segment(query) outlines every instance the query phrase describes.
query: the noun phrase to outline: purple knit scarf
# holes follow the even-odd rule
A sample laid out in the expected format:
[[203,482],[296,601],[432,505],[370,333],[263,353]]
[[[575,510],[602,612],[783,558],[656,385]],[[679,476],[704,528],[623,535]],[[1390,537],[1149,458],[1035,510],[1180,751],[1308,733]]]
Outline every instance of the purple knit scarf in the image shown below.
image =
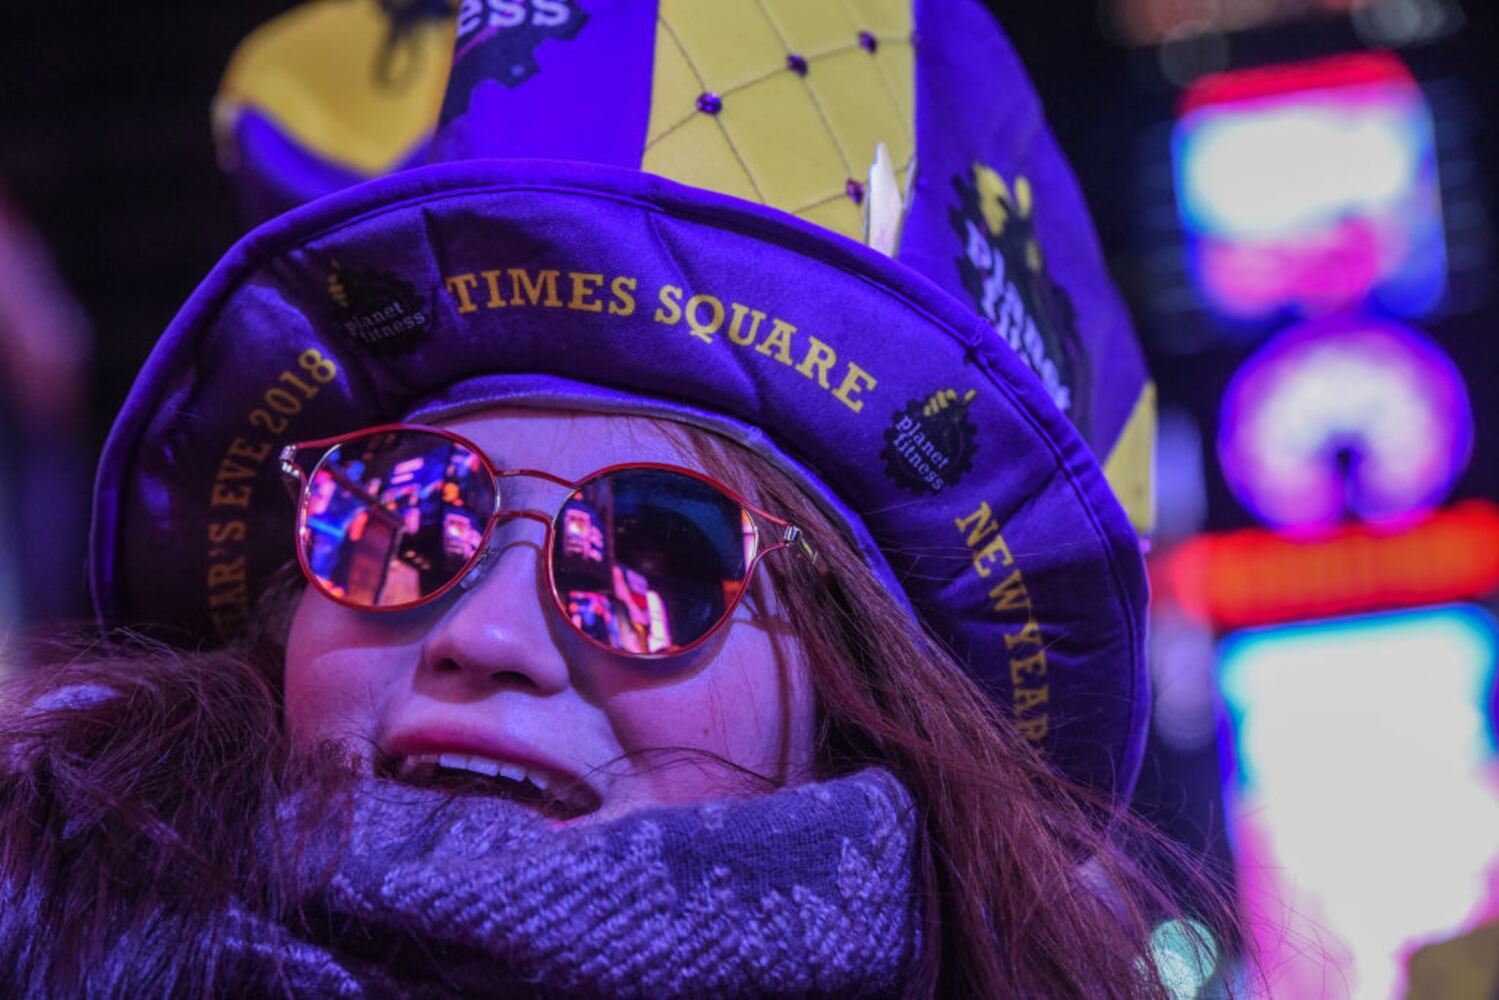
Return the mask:
[[633,997],[784,995],[900,996],[921,953],[921,904],[917,874],[915,809],[907,792],[889,773],[873,768],[840,779],[790,788],[755,799],[643,810],[597,826],[554,830],[517,804],[480,797],[449,799],[438,793],[373,779],[361,785],[355,801],[351,836],[337,848],[315,848],[302,861],[320,887],[310,902],[317,941],[245,922],[241,958],[279,964],[282,980],[296,996],[610,996]]

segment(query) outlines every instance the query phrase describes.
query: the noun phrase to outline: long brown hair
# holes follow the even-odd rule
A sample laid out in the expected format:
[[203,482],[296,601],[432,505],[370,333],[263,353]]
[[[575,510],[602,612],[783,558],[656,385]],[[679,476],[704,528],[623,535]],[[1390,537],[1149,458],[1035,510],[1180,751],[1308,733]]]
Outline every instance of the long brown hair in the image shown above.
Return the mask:
[[1190,937],[1201,927],[1216,940],[1197,940],[1194,947],[1235,950],[1242,935],[1221,885],[1199,862],[1102,794],[1068,783],[1044,762],[938,641],[915,623],[818,507],[779,470],[712,434],[684,427],[678,432],[709,472],[808,532],[820,560],[766,560],[779,607],[795,609],[791,625],[803,644],[818,705],[817,759],[826,777],[876,763],[902,779],[918,805],[923,830],[927,929],[917,989],[921,995],[949,997],[1170,997],[1151,957],[1149,935],[1161,922],[1182,916],[1160,862],[1171,861],[1192,889],[1198,919],[1184,924]]
[[[118,633],[102,640],[54,639],[30,651],[27,675],[8,684],[0,718],[0,917],[0,980],[8,995],[50,997],[155,995],[190,996],[220,994],[239,976],[226,960],[230,901],[241,901],[254,913],[279,913],[292,893],[256,858],[256,832],[268,829],[286,765],[278,696],[268,675],[253,667],[243,649],[185,653],[143,638]],[[245,982],[246,995],[268,992],[272,984]]]
[[[307,889],[292,872],[267,863],[260,837],[287,794],[314,785],[336,806],[351,763],[328,750],[310,762],[294,754],[283,725],[281,684],[286,628],[301,578],[288,573],[258,603],[252,636],[227,650],[190,652],[131,634],[39,644],[29,674],[6,685],[0,712],[0,938],[0,983],[22,996],[279,994],[288,988],[258,964],[240,968],[227,942],[251,921],[301,927]],[[803,647],[818,704],[817,765],[826,778],[876,763],[898,775],[917,802],[927,926],[913,995],[952,997],[1170,997],[1149,956],[1149,931],[1178,910],[1141,848],[1159,852],[1165,840],[1108,800],[1064,782],[1038,757],[942,647],[910,618],[813,502],[776,469],[716,435],[677,426],[671,430],[708,471],[808,531],[821,557],[816,567],[802,560],[766,560],[767,578]],[[1236,941],[1231,911],[1208,877],[1196,872],[1197,898],[1212,902],[1205,919],[1221,948]]]

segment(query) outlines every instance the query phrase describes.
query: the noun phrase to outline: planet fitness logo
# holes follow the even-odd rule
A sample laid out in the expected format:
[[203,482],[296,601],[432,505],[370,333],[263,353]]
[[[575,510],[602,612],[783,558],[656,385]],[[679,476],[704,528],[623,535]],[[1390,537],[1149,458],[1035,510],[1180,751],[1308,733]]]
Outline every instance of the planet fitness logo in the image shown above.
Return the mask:
[[948,215],[965,251],[957,260],[960,277],[980,313],[1040,378],[1051,398],[1083,433],[1087,433],[1088,376],[1070,299],[1048,276],[1033,224],[1034,197],[1027,177],[1016,177],[1012,186],[988,166],[974,164],[971,179],[958,176],[953,182],[960,201]]
[[971,469],[976,447],[976,430],[969,416],[969,407],[977,393],[971,389],[961,395],[954,389],[947,389],[913,401],[895,413],[891,426],[884,432],[885,447],[881,452],[887,473],[893,482],[917,494],[936,493],[958,480]]
[[403,353],[413,349],[430,327],[430,318],[424,301],[411,284],[390,273],[371,270],[346,268],[334,260],[327,278],[327,288],[334,307],[335,322],[347,336],[377,353],[391,355]]
[[570,0],[462,0],[458,10],[454,59],[441,117],[443,125],[467,111],[471,92],[486,80],[493,80],[514,89],[535,76],[539,69],[535,56],[536,48],[547,38],[570,40],[578,34],[588,17]]

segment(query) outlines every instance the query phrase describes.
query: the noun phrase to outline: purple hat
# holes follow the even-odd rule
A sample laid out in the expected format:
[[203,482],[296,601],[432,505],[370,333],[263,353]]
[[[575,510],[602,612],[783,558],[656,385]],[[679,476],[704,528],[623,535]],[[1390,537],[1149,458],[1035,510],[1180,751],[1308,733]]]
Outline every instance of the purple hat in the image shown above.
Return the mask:
[[[454,59],[435,134],[382,140],[396,167],[425,147],[432,162],[330,192],[255,229],[208,275],[152,353],[108,439],[97,482],[91,574],[96,605],[105,620],[171,624],[212,640],[237,635],[269,574],[293,556],[291,514],[276,469],[279,446],[409,415],[417,418],[498,403],[661,415],[724,433],[790,473],[841,524],[875,570],[1010,713],[1019,732],[1070,776],[1123,797],[1139,771],[1149,699],[1144,657],[1146,586],[1136,529],[1148,519],[1153,396],[1124,308],[1107,277],[1085,209],[1013,49],[978,2],[882,0],[813,5],[796,0],[695,4],[670,0],[465,0],[458,8]],[[243,141],[250,115],[262,139],[237,145],[240,176],[296,178],[341,147],[244,73],[220,125]],[[303,196],[358,179],[349,171],[301,186]]]

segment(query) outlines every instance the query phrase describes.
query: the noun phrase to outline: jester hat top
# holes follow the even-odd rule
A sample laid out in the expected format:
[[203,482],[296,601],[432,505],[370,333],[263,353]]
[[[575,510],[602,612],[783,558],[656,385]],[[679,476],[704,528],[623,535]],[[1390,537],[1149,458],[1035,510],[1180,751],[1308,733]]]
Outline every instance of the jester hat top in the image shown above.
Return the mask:
[[94,599],[103,620],[168,624],[211,643],[240,634],[268,577],[292,556],[292,516],[276,468],[280,446],[404,417],[416,420],[496,404],[654,415],[721,432],[792,475],[844,530],[875,572],[1009,713],[1018,731],[1072,778],[1124,797],[1139,770],[1149,699],[1144,653],[1146,585],[1137,532],[1148,527],[1154,398],[1127,315],[1107,275],[1085,207],[1014,50],[975,0],[463,0],[454,16],[369,0],[315,0],[260,29],[235,54],[217,106],[218,135],[252,210],[279,213],[240,241],[195,291],[151,354],[108,438],[96,486],[91,568]]

